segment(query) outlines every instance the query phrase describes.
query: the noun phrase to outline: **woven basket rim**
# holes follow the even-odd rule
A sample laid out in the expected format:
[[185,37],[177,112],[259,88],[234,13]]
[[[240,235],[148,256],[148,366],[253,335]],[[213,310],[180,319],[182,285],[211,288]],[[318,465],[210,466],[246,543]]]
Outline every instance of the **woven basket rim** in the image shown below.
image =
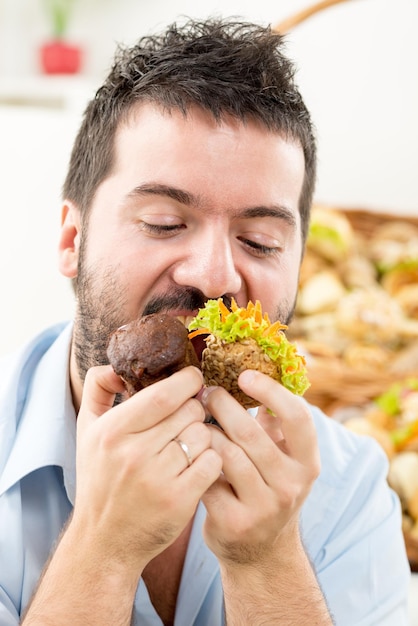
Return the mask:
[[282,34],[286,34],[294,28],[305,21],[312,16],[333,6],[348,1],[346,0],[320,0],[315,3],[304,8],[296,13],[289,16],[278,23],[272,29]]

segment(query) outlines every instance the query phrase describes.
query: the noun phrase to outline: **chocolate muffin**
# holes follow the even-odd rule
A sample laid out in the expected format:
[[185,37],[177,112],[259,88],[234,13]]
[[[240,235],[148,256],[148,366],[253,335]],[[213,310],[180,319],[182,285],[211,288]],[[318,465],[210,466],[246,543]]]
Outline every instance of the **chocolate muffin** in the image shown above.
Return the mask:
[[167,314],[159,313],[145,316],[119,328],[110,337],[107,352],[108,359],[114,370],[123,380],[130,396],[145,387],[169,376],[175,372],[189,365],[200,367],[199,361],[192,344],[188,337],[188,331],[180,320]]

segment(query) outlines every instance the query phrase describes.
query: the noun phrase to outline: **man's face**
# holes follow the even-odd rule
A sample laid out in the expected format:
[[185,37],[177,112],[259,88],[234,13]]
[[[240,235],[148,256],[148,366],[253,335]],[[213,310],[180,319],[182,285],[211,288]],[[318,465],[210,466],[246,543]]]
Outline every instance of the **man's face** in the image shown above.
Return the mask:
[[304,176],[304,161],[302,148],[253,122],[244,125],[231,118],[219,123],[201,110],[194,109],[185,117],[175,110],[170,115],[147,103],[140,106],[120,128],[116,136],[114,169],[111,174],[98,188],[85,232],[80,232],[81,247],[78,268],[78,301],[75,328],[76,358],[81,379],[90,366],[106,362],[105,351],[109,334],[117,327],[143,314],[164,310],[180,315],[195,314],[208,298],[233,296],[240,307],[258,299],[271,318],[287,322],[292,312],[296,296],[302,249],[298,203]]

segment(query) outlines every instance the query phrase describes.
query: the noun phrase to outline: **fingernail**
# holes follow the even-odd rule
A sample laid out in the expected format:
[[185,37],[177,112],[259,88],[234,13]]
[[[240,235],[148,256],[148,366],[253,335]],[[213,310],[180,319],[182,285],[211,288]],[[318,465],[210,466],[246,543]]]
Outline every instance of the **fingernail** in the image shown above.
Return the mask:
[[202,388],[197,397],[203,405],[205,405],[211,393],[216,387],[214,386],[209,386],[207,387],[202,387]]
[[239,377],[240,381],[246,385],[250,385],[253,381],[255,377],[257,372],[254,370],[249,369],[241,373]]

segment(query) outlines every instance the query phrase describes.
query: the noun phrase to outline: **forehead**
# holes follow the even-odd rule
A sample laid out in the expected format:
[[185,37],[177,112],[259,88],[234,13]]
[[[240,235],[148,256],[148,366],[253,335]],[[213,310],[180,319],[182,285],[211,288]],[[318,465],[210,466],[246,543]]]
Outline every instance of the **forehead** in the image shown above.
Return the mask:
[[167,112],[153,104],[140,104],[120,126],[115,137],[115,157],[113,175],[137,185],[151,181],[175,186],[193,193],[209,194],[214,202],[230,203],[277,202],[286,200],[293,206],[297,206],[304,179],[304,158],[302,148],[298,142],[284,138],[279,132],[272,132],[254,120],[243,122],[227,115],[221,120],[215,120],[212,115],[196,107],[189,110],[186,116],[178,110]]

